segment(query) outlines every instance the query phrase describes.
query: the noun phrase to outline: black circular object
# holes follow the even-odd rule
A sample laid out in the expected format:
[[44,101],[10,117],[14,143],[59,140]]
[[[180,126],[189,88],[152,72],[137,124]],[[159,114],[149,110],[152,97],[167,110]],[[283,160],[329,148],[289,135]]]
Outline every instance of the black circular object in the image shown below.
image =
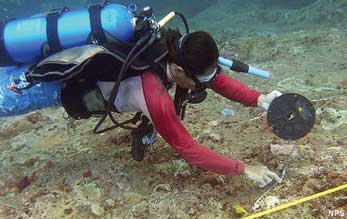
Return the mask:
[[272,129],[273,133],[277,136],[285,140],[296,140],[303,137],[310,132],[313,127],[315,123],[315,112],[314,108],[309,100],[303,96],[298,94],[292,93],[287,93],[289,94],[284,94],[274,99],[271,103],[268,110],[267,115],[267,120],[268,124]]

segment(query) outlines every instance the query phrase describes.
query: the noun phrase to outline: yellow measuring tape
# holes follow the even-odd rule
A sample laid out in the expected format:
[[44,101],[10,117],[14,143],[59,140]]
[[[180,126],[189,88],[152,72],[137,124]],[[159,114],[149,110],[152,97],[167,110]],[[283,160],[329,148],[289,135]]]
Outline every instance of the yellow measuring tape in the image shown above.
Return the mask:
[[290,207],[306,202],[332,193],[345,189],[347,189],[347,184],[345,184],[322,192],[306,197],[303,198],[295,201],[280,205],[271,209],[266,210],[262,212],[257,213],[246,217],[241,218],[244,219],[251,219],[256,218],[273,213]]

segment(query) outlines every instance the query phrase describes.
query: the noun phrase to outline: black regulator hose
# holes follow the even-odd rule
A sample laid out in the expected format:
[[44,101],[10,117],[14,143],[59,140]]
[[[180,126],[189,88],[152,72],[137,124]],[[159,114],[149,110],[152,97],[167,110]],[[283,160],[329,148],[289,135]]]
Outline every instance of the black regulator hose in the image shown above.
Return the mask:
[[188,34],[190,33],[189,26],[187,20],[184,15],[178,12],[175,12],[175,14],[179,16],[182,20],[184,24],[186,31],[187,35]]
[[[100,120],[94,129],[94,133],[97,134],[111,130],[115,128],[120,127],[131,130],[133,129],[131,128],[123,125],[128,122],[129,121],[127,121],[123,123],[117,123],[115,119],[113,118],[112,113],[113,105],[118,93],[120,85],[124,75],[128,71],[129,67],[140,54],[144,51],[151,45],[152,45],[156,38],[156,33],[152,31],[151,31],[141,38],[135,45],[132,49],[127,57],[124,62],[121,69],[116,82],[111,92],[111,94],[107,102],[106,111],[104,115]],[[113,126],[99,131],[98,130],[100,126],[105,120],[108,115],[111,119],[114,124],[117,124]],[[146,42],[147,41],[146,45],[145,45],[134,55],[133,55],[136,50],[142,46],[142,44]]]

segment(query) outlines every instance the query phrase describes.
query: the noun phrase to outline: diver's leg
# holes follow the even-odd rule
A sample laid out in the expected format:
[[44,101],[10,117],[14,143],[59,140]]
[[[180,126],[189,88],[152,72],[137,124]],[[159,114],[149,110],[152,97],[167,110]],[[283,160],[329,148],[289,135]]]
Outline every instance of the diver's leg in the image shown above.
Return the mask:
[[142,121],[138,128],[136,130],[132,131],[132,136],[133,138],[131,148],[131,154],[134,160],[139,161],[143,161],[145,149],[150,145],[153,144],[156,138],[156,132],[153,125],[152,125],[147,117],[143,117]]

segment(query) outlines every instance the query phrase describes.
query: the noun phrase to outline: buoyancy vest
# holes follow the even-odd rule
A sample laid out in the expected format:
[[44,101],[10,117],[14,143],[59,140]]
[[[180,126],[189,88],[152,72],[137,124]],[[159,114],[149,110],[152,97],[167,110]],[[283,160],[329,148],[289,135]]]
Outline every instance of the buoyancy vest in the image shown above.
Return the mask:
[[[85,45],[64,50],[56,53],[44,59],[40,62],[34,65],[27,71],[26,76],[27,80],[33,83],[43,83],[61,81],[65,83],[65,86],[61,92],[61,101],[68,114],[75,119],[84,119],[93,116],[105,114],[106,100],[100,100],[101,95],[96,83],[98,81],[116,81],[121,67],[131,48],[126,43],[123,47],[119,44],[110,44],[112,43],[101,46],[97,45]],[[138,58],[132,63],[128,71],[122,80],[134,76],[138,76],[145,70],[151,68],[161,80],[164,85],[169,87],[170,85],[166,72],[166,57],[168,52],[166,46],[165,34],[162,38],[149,48]],[[94,102],[98,103],[96,109],[92,111],[86,107],[86,98],[87,93]]]

